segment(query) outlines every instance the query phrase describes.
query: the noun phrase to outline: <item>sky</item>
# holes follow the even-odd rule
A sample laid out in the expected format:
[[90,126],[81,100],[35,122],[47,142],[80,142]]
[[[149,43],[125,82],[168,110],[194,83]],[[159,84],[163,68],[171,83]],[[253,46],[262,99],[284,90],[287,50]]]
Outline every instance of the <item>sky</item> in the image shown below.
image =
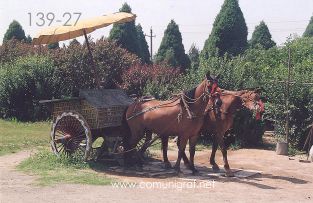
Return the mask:
[[[55,16],[51,26],[64,24],[70,15],[73,22],[79,15],[74,13],[81,13],[80,19],[84,19],[110,13],[117,12],[125,1],[132,7],[132,12],[137,15],[136,24],[140,23],[145,33],[149,35],[151,26],[156,37],[153,40],[153,53],[157,52],[167,25],[173,18],[179,26],[182,35],[184,47],[187,53],[193,42],[201,50],[210,33],[216,16],[220,10],[224,0],[129,0],[22,0],[0,0],[0,44],[2,43],[3,37],[9,25],[13,20],[17,20],[22,26],[26,35],[33,37],[42,29],[48,26],[49,22],[48,18]],[[279,45],[283,44],[289,35],[302,35],[313,13],[313,0],[238,0],[247,24],[249,34],[247,39],[250,39],[255,26],[259,24],[263,19],[267,25],[272,35],[273,40]],[[97,30],[90,34],[93,39],[98,39],[102,36],[108,37],[111,26]],[[44,14],[45,23],[39,19]],[[83,42],[83,37],[79,37],[78,40]],[[150,46],[150,39],[146,38]]]

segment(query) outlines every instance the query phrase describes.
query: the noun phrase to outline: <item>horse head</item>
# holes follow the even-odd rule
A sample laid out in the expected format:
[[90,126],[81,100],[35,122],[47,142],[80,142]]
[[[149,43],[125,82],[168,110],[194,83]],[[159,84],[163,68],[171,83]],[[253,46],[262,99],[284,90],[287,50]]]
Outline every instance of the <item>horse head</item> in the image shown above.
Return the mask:
[[260,88],[255,88],[257,89],[247,90],[239,97],[241,97],[243,101],[243,105],[250,110],[254,112],[255,112],[256,120],[260,120],[262,115],[265,111],[264,106],[264,104],[261,98],[261,94],[260,96],[262,89]]

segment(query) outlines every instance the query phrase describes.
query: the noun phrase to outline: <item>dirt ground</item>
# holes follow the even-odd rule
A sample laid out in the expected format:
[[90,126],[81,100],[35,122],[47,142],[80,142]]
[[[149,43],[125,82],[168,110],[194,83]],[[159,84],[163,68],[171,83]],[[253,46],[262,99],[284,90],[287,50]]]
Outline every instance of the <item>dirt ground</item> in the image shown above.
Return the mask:
[[[248,178],[231,178],[219,176],[209,178],[208,180],[195,180],[195,187],[190,186],[182,188],[175,187],[167,188],[162,187],[152,188],[147,183],[144,187],[128,188],[115,188],[110,185],[104,186],[100,186],[69,184],[60,184],[53,186],[40,187],[33,184],[37,177],[24,174],[15,170],[16,165],[29,156],[30,152],[21,152],[14,154],[0,157],[1,184],[0,193],[1,202],[111,202],[205,202],[313,202],[313,163],[305,163],[299,162],[299,157],[292,158],[291,160],[286,156],[282,156],[276,155],[274,151],[251,149],[244,149],[235,151],[229,151],[229,161],[232,168],[256,170],[262,173]],[[175,176],[163,179],[122,176],[114,176],[120,181],[128,181],[140,183],[160,182],[164,184],[170,182],[174,184],[185,182],[184,178],[179,178]],[[209,166],[208,162],[209,150],[196,152],[196,162],[198,166]],[[221,153],[217,153],[217,162],[222,165]],[[170,151],[170,159],[174,161],[176,152]],[[212,184],[203,186],[203,182]],[[193,182],[189,180],[187,182]]]

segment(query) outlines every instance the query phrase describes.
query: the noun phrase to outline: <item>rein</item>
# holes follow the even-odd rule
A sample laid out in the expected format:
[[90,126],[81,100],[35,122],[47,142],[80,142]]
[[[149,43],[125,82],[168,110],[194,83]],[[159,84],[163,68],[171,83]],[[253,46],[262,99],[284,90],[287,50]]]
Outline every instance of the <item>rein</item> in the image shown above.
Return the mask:
[[140,115],[153,110],[160,108],[163,106],[174,103],[174,102],[178,100],[180,98],[176,98],[176,99],[170,102],[161,104],[156,106],[151,107],[141,110],[143,111],[138,112],[131,116],[125,119],[127,120],[127,121],[132,119]]

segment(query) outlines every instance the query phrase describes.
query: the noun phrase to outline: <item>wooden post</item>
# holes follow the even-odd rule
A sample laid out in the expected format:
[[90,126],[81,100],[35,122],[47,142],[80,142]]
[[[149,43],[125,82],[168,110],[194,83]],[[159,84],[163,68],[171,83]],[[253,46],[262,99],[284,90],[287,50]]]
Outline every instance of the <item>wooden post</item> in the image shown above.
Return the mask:
[[287,112],[286,119],[286,137],[285,137],[287,145],[288,147],[289,131],[289,119],[290,121],[289,114],[289,102],[290,86],[291,64],[290,65],[291,59],[291,51],[289,47],[288,52],[288,77],[286,85],[287,85],[286,88],[286,114]]
[[150,38],[150,59],[152,63],[153,55],[153,51],[152,46],[154,45],[152,43],[153,39],[152,41],[153,37],[157,37],[154,35],[153,36],[152,26],[150,29],[150,35],[144,35]]
[[87,47],[89,54],[90,59],[91,61],[91,65],[92,67],[95,80],[95,81],[97,88],[100,88],[100,82],[99,75],[98,75],[96,66],[94,62],[90,46],[87,36],[86,32],[87,31],[83,30],[84,35]]

